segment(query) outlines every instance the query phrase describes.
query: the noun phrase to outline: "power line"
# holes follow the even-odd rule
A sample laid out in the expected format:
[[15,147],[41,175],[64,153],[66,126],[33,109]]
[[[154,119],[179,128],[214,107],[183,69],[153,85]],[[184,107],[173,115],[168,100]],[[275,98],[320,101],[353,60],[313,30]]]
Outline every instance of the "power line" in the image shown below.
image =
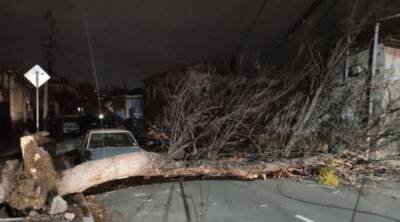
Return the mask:
[[[272,52],[269,57],[270,58],[275,55],[278,51],[279,48],[289,39],[293,37],[296,32],[298,32],[303,25],[308,23],[308,21],[310,18],[315,12],[317,10],[321,7],[325,1],[319,0],[315,0],[304,15],[297,21],[293,27],[289,29],[289,30],[284,36],[272,50]],[[331,5],[329,6],[327,10],[324,11],[323,15],[319,17],[316,24],[314,24],[310,31],[313,31],[317,26],[317,25],[321,23],[336,4],[338,0],[333,0]],[[266,62],[267,58],[263,61]]]
[[[65,39],[63,39],[63,35],[56,28],[55,31],[55,44],[54,48],[62,53],[67,56],[66,53],[74,55],[87,59],[89,59],[88,56],[82,53],[77,52],[71,48],[65,47],[69,44],[66,44]],[[147,70],[151,71],[155,69],[159,64],[157,63],[153,65],[146,66],[134,64],[131,63],[133,62],[126,62],[128,63],[117,61],[119,62],[111,61],[110,61],[106,59],[97,57],[97,60],[96,60],[98,64],[110,64],[128,66],[140,71]],[[180,62],[172,64],[171,65],[173,66],[185,64],[187,64],[187,62],[178,63]],[[126,58],[121,58],[124,59],[128,59],[132,60],[131,56]],[[168,63],[166,65],[161,67],[168,67]],[[220,54],[216,54],[216,56],[220,57]],[[209,56],[211,55],[206,55]]]
[[[64,54],[62,55],[64,58],[68,57],[66,54],[66,53],[75,55],[81,57],[86,58],[84,59],[89,59],[89,57],[88,56],[81,53],[75,51],[71,49],[66,47],[66,42],[63,38],[63,37],[57,29],[55,29],[55,35],[54,48]],[[99,61],[99,59],[97,59],[97,63],[106,64],[112,64],[128,66],[135,68],[137,70],[150,69],[154,67],[146,66],[140,66],[134,65],[131,63],[111,62],[103,59]],[[73,65],[72,64],[71,60],[69,60],[71,65]]]
[[254,27],[263,11],[264,10],[265,6],[269,0],[264,0],[260,6],[253,20],[248,27],[243,36],[236,50],[236,55],[238,55],[242,50],[243,46],[245,42],[249,36]]
[[302,17],[297,21],[293,27],[289,29],[289,30],[285,35],[282,40],[279,41],[277,47],[275,48],[278,48],[294,35],[294,33],[298,31],[303,24],[307,24],[308,20],[314,13],[324,2],[323,0],[315,0],[310,7]]
[[[123,34],[115,32],[112,32],[101,28],[95,27],[91,26],[93,27],[88,27],[90,31],[92,31],[105,35],[113,36],[116,37],[129,40],[133,40],[142,42],[155,45],[174,48],[184,48],[182,49],[193,48],[204,49],[205,45],[189,44],[188,45],[182,44],[167,42],[165,42],[152,39],[139,37],[137,35],[129,34]],[[81,24],[65,20],[61,20],[66,23],[71,23],[78,26],[84,26]],[[215,50],[215,52],[219,52],[219,50]],[[60,20],[62,19],[57,19]]]
[[334,0],[331,5],[329,5],[328,9],[324,11],[323,15],[319,18],[316,24],[314,24],[311,30],[311,32],[315,30],[321,23],[321,22],[325,20],[325,19],[332,10],[337,4],[338,0]]
[[[155,45],[166,47],[177,48],[188,49],[195,48],[200,49],[204,49],[205,47],[204,45],[192,44],[186,44],[188,45],[183,44],[167,42],[160,41],[152,39],[139,37],[136,35],[132,35],[131,33],[127,34],[123,34],[91,26],[92,27],[86,27],[92,32],[96,32],[105,35],[113,36],[116,37],[129,40],[133,40]],[[83,26],[85,29],[84,25],[76,22],[70,21],[64,20],[66,19],[55,18],[55,21],[61,21],[65,23],[68,23],[73,24],[77,26]],[[215,53],[219,53],[223,52],[223,49],[219,50],[218,49],[216,50],[209,50],[207,51],[212,51]],[[27,16],[35,17],[37,16],[31,15],[24,15]],[[10,16],[4,15],[8,17]],[[13,15],[16,16],[18,15]]]
[[[131,63],[112,62],[102,59],[97,59],[97,63],[104,64],[111,64],[127,66],[132,67],[138,70],[149,69],[153,68],[152,67],[132,65]],[[68,48],[60,46],[59,44],[55,44],[55,46],[54,48],[60,51],[71,54],[88,59],[90,60],[90,56],[85,55],[74,51]]]
[[84,76],[82,72],[71,62],[68,57],[64,55],[64,51],[60,51],[59,57],[60,55],[61,57],[65,67],[67,68],[70,73],[76,73],[81,76]]
[[[56,48],[58,49],[78,56],[87,58],[88,56],[78,52],[70,48],[66,47],[68,45],[63,37],[66,36],[61,34],[60,30],[57,29],[57,26],[55,29],[55,34]],[[127,57],[125,58],[119,59],[120,61],[119,62],[111,61],[108,60],[103,58],[97,58],[97,63],[114,64],[118,64],[126,66],[134,67],[139,70],[141,70],[145,69],[150,70],[154,68],[154,65],[144,66],[142,65],[132,64],[132,57]],[[224,53],[217,53],[215,54],[207,54],[207,56],[211,56],[216,55],[218,56]],[[122,59],[129,59],[129,63],[122,62],[121,63]],[[57,44],[58,41],[61,44]],[[158,66],[158,63],[154,64]]]

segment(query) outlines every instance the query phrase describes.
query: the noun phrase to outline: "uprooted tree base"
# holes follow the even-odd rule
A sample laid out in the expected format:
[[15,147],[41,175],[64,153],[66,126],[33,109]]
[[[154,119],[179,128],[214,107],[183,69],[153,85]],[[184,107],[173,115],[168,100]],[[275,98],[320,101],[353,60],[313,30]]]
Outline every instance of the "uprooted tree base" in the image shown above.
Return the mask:
[[21,138],[21,148],[23,159],[23,165],[15,174],[16,180],[15,178],[16,183],[10,191],[7,202],[9,203],[11,207],[18,209],[24,209],[28,208],[35,209],[41,209],[46,203],[48,194],[53,194],[54,196],[57,192],[56,181],[57,183],[57,175],[53,165],[51,156],[43,149],[37,146],[46,142],[46,137],[41,133],[30,136]]

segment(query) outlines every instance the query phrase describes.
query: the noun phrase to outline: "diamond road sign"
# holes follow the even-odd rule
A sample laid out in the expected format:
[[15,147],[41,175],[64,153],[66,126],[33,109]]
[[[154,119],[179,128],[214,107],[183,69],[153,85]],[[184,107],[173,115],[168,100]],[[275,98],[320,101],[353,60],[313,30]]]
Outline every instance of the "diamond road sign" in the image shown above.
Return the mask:
[[36,65],[32,68],[24,75],[26,79],[27,79],[37,88],[38,88],[48,81],[50,78],[50,76],[38,65]]

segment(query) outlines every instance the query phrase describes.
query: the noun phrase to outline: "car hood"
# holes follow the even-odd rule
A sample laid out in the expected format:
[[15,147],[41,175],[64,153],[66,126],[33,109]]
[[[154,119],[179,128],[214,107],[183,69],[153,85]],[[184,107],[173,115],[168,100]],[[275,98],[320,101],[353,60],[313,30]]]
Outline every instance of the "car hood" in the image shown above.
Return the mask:
[[96,160],[110,157],[122,154],[130,153],[134,152],[143,151],[143,149],[137,146],[121,147],[113,147],[109,146],[111,147],[107,147],[92,149],[88,150],[90,151],[90,159],[92,160]]

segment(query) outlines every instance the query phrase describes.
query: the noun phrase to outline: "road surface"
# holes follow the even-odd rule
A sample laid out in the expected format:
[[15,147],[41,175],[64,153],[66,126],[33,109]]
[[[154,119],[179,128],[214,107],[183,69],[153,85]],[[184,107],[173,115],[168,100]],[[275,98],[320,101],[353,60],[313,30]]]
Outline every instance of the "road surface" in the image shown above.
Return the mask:
[[[250,181],[216,180],[203,180],[199,181],[173,182],[138,186],[95,195],[96,199],[108,209],[108,214],[112,221],[130,221],[140,222],[144,221],[155,222],[203,222],[218,221],[241,222],[246,221],[297,222],[350,222],[358,194],[356,188],[344,187],[337,189],[327,188],[311,182],[301,183],[284,180]],[[358,210],[353,221],[364,222],[371,222],[400,221],[400,187],[398,183],[393,183],[384,189],[366,188],[361,196]]]

